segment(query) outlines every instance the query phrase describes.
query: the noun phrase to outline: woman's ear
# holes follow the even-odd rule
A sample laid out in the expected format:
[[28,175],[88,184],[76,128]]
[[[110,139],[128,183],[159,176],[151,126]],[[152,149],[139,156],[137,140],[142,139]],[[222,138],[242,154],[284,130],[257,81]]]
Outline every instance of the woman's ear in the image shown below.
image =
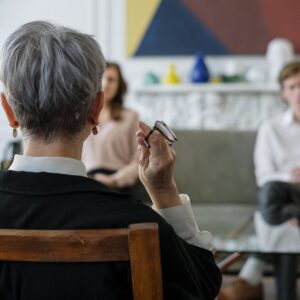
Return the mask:
[[12,128],[17,128],[19,127],[19,123],[11,107],[6,98],[5,94],[2,91],[1,93],[1,100],[2,106],[4,110],[8,120],[9,124]]
[[99,92],[98,92],[95,98],[94,102],[92,106],[91,112],[89,120],[91,122],[93,122],[93,124],[89,124],[93,126],[98,125],[99,116],[104,104],[104,95],[103,91]]

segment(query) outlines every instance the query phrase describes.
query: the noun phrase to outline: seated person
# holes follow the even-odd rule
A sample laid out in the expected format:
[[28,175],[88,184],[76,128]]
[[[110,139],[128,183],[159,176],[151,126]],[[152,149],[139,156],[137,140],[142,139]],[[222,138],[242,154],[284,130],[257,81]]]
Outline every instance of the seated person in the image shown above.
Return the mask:
[[99,120],[99,129],[102,133],[98,135],[90,135],[84,143],[82,160],[87,169],[88,176],[95,179],[107,186],[129,193],[134,193],[134,185],[138,177],[138,153],[137,148],[136,135],[138,120],[138,114],[131,110],[124,107],[123,102],[127,87],[120,66],[115,63],[108,62],[102,78],[102,84],[104,95],[104,105],[101,112]]
[[[160,133],[155,131],[147,140],[151,147],[147,148],[143,141],[150,131],[149,127],[141,122],[137,134],[137,141],[140,147],[139,162],[139,175],[149,194],[153,203],[153,208],[132,199],[127,195],[110,190],[101,183],[87,177],[85,166],[80,160],[84,140],[92,133],[97,134],[97,126],[104,99],[101,84],[101,80],[105,67],[105,60],[97,43],[91,36],[83,34],[71,29],[40,21],[23,25],[10,36],[4,44],[1,71],[4,91],[1,95],[1,101],[15,136],[17,129],[21,129],[25,141],[24,155],[16,155],[9,171],[0,171],[0,228],[33,229],[62,229],[113,228],[126,227],[131,223],[154,222],[159,224],[164,296],[165,300],[194,300],[198,299],[213,300],[217,294],[221,283],[221,276],[211,251],[211,236],[206,232],[199,231],[195,222],[188,195],[179,195],[173,176],[175,153]],[[57,299],[88,300],[101,299],[132,299],[129,264],[125,262],[93,263],[46,263],[0,262],[0,292],[3,299],[21,299],[40,300]]]
[[[262,216],[265,222],[271,225],[278,225],[288,221],[293,225],[299,227],[300,209],[300,61],[287,64],[281,71],[279,75],[279,81],[281,88],[281,95],[288,105],[288,109],[284,113],[272,117],[264,122],[259,128],[255,148],[254,157],[255,173],[257,184],[259,188],[258,199],[258,209]],[[250,257],[242,269],[237,280],[223,289],[221,299],[235,300],[254,300],[262,298],[262,278],[265,267],[265,261],[263,257]],[[293,282],[288,278],[283,278],[280,289],[284,291],[286,299],[292,300],[296,300],[295,290],[293,287]],[[294,268],[294,258],[292,257],[287,262],[285,268]],[[257,233],[264,228],[256,228]],[[289,273],[289,270],[281,270],[287,273]],[[269,243],[266,239],[265,243]]]

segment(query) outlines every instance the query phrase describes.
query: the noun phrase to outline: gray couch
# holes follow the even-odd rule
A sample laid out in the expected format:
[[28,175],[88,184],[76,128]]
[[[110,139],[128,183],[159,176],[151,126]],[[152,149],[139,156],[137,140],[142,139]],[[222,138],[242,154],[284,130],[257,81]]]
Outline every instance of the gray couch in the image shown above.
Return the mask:
[[200,227],[210,230],[215,234],[225,234],[240,224],[254,212],[256,207],[256,198],[257,188],[255,183],[253,163],[253,152],[256,134],[254,131],[242,131],[222,130],[218,131],[206,130],[176,130],[176,134],[178,138],[178,142],[174,144],[177,154],[175,170],[175,178],[180,192],[188,193],[191,199],[197,221]]

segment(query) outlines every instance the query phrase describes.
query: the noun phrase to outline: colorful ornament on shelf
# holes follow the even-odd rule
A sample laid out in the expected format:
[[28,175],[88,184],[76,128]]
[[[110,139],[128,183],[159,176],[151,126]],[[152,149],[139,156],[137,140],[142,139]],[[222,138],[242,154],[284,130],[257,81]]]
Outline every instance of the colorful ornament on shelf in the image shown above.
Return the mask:
[[163,83],[168,84],[176,84],[180,83],[180,78],[178,74],[176,73],[176,69],[174,64],[171,64],[169,67],[168,72],[164,78],[163,79]]
[[267,47],[266,58],[268,64],[269,70],[268,78],[270,82],[277,82],[280,71],[284,66],[286,64],[294,60],[295,59],[295,55],[294,46],[290,41],[284,38],[273,38],[275,39],[271,40]]
[[198,53],[196,57],[196,61],[193,67],[190,75],[190,79],[192,83],[201,83],[208,82],[209,80],[209,74],[208,69],[206,65],[204,60],[204,56],[200,53]]
[[160,80],[158,76],[154,73],[149,71],[149,72],[146,73],[144,77],[144,84],[147,85],[159,84],[160,82]]

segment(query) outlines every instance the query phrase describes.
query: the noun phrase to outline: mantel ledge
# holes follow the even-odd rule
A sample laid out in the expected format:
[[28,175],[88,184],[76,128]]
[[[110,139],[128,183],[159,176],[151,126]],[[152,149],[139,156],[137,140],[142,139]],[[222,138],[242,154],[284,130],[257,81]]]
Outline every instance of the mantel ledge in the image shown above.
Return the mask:
[[133,92],[137,94],[151,94],[188,93],[200,93],[198,92],[207,93],[244,93],[278,93],[280,89],[278,84],[264,83],[227,83],[210,83],[192,84],[184,83],[186,84],[162,85],[156,85],[140,86],[133,88]]

